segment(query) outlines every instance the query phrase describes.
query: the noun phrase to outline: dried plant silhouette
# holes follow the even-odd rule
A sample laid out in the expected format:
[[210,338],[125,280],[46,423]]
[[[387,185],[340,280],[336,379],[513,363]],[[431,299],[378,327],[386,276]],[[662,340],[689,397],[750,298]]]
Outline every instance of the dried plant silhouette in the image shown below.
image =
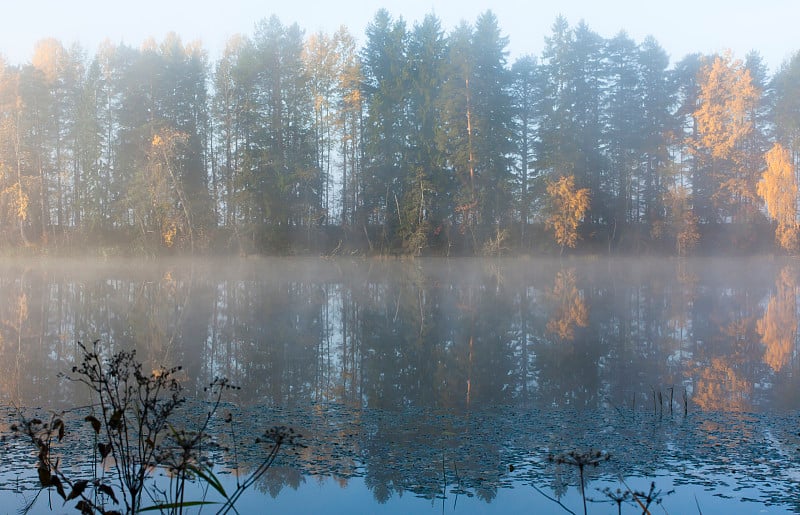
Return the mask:
[[[597,490],[606,497],[600,500],[587,498],[585,488],[585,470],[590,467],[594,468],[611,459],[611,453],[591,449],[583,452],[575,450],[557,455],[549,455],[546,461],[559,465],[565,465],[577,468],[579,473],[580,490],[584,515],[588,514],[587,502],[600,503],[613,503],[617,508],[617,513],[621,515],[623,504],[629,504],[641,510],[642,515],[650,515],[652,506],[661,504],[665,496],[673,494],[676,490],[664,491],[656,488],[655,482],[651,481],[649,488],[646,492],[632,489],[621,476],[619,480],[625,488],[614,489],[607,487]],[[550,496],[534,484],[532,485],[535,490],[548,499],[557,504],[568,513],[575,515],[573,511],[557,498]]]
[[605,488],[600,491],[605,495],[607,499],[614,503],[617,507],[617,511],[618,515],[621,515],[622,511],[622,505],[627,502],[631,500],[632,496],[630,490],[622,490],[618,488],[614,490],[608,487]]
[[576,450],[561,454],[548,456],[548,461],[559,465],[563,464],[577,468],[579,472],[580,486],[580,490],[583,503],[584,514],[588,513],[587,510],[587,500],[585,492],[585,469],[588,467],[596,467],[609,460],[611,456],[607,451],[591,450],[581,452]]
[[[244,492],[268,470],[284,446],[301,446],[294,431],[285,427],[275,427],[267,430],[255,441],[266,448],[266,455],[244,480],[237,480],[236,489],[229,494],[213,471],[207,452],[214,445],[210,425],[217,415],[224,392],[239,389],[224,379],[215,379],[205,390],[210,396],[207,412],[196,428],[183,427],[178,421],[183,416],[179,408],[187,402],[177,375],[182,367],[160,367],[147,374],[133,351],[119,351],[108,354],[96,340],[90,347],[78,342],[83,358],[65,378],[88,386],[93,398],[91,413],[83,417],[94,435],[91,477],[80,477],[81,464],[63,462],[71,455],[63,450],[68,432],[64,414],[53,415],[47,423],[38,418],[27,418],[18,410],[20,422],[11,429],[32,443],[37,451],[37,472],[41,490],[53,490],[64,502],[83,514],[115,515],[157,510],[163,513],[184,513],[187,508],[215,504],[218,513],[228,513]],[[187,481],[202,481],[220,496],[220,500],[186,500]],[[157,471],[165,471],[169,477],[167,489],[152,480]],[[38,495],[21,510],[30,512]],[[223,421],[232,426],[233,420],[230,412]],[[144,507],[146,500],[153,504]]]

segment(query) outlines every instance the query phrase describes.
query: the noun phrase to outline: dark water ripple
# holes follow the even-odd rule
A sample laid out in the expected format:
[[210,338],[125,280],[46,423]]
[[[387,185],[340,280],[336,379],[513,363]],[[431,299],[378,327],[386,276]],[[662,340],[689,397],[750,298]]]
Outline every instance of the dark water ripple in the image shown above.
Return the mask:
[[[610,453],[610,460],[586,471],[590,484],[617,483],[620,479],[647,478],[670,483],[676,488],[698,486],[713,495],[766,505],[778,505],[797,512],[800,505],[800,449],[798,415],[786,413],[743,414],[698,412],[671,416],[621,410],[582,412],[529,410],[507,407],[471,412],[434,411],[412,408],[400,411],[356,409],[337,404],[281,408],[226,406],[234,415],[235,436],[221,420],[214,427],[219,447],[211,453],[219,471],[249,470],[265,452],[255,440],[263,430],[278,424],[293,427],[302,435],[305,448],[286,449],[276,466],[291,469],[303,476],[362,477],[379,500],[382,496],[406,492],[433,500],[447,493],[474,496],[490,501],[500,489],[536,486],[557,496],[578,483],[577,470],[552,463],[547,457],[575,450],[595,449]],[[27,490],[35,488],[32,450],[6,435],[2,443],[3,472],[0,476],[0,490]],[[91,437],[79,421],[82,414],[74,412],[64,452],[64,462],[84,466]],[[186,419],[201,419],[206,406],[197,405],[187,408]],[[270,480],[290,484],[293,475],[273,474]],[[4,421],[14,417],[13,413],[5,409]],[[280,491],[280,484],[269,487],[271,491]],[[232,438],[238,442],[235,454]]]

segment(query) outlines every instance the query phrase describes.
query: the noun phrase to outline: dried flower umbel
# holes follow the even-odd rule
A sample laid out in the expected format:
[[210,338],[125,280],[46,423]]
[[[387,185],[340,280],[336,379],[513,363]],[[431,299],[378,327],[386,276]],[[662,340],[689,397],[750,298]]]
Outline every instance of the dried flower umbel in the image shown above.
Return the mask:
[[586,467],[597,467],[603,462],[608,461],[611,456],[607,451],[591,450],[580,452],[575,450],[562,454],[548,456],[548,461],[558,464],[564,464],[576,467],[579,471],[581,493],[585,515],[587,513],[587,509],[585,491],[585,479],[584,472]]
[[[212,419],[217,416],[224,392],[240,389],[222,378],[215,379],[204,391],[210,396],[206,415],[191,429],[175,422],[181,418],[178,410],[186,401],[179,375],[182,367],[160,367],[146,374],[134,351],[106,352],[96,340],[90,347],[78,342],[83,357],[65,378],[86,385],[94,397],[90,414],[84,418],[94,436],[92,478],[74,479],[63,467],[57,449],[67,434],[64,414],[54,415],[48,423],[36,418],[26,419],[19,409],[20,423],[12,427],[13,432],[30,440],[37,449],[37,468],[41,490],[53,489],[65,502],[74,501],[76,509],[83,514],[112,515],[150,510],[178,514],[191,507],[216,504],[220,513],[228,513],[245,490],[261,477],[272,464],[283,446],[302,446],[293,430],[281,426],[268,429],[260,439],[267,447],[267,454],[256,469],[229,494],[215,475],[206,454],[213,441],[209,433]],[[219,494],[222,501],[190,500],[184,498],[186,481],[199,478]],[[168,489],[147,481],[159,469],[167,471],[170,480]],[[114,473],[98,477],[98,464],[104,465]],[[233,415],[227,412],[223,422],[232,427]],[[141,504],[145,498],[155,503],[145,508]],[[22,510],[28,512],[35,502],[35,498]]]

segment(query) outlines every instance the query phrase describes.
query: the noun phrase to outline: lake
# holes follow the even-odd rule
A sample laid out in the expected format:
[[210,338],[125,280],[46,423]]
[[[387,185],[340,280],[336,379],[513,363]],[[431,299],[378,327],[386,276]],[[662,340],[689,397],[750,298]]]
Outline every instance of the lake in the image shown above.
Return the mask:
[[[800,263],[787,259],[507,259],[327,260],[308,258],[81,262],[51,259],[0,262],[0,398],[4,412],[1,429],[7,432],[16,407],[43,412],[86,405],[90,398],[82,385],[62,378],[81,357],[77,343],[99,340],[110,349],[135,349],[147,367],[182,365],[185,391],[197,395],[216,377],[226,377],[241,388],[224,405],[240,423],[241,439],[277,423],[293,427],[302,435],[305,448],[284,454],[242,502],[240,512],[312,513],[444,513],[583,512],[577,468],[558,461],[572,451],[601,450],[604,460],[587,472],[588,513],[616,513],[615,492],[637,492],[642,500],[654,483],[655,500],[669,513],[800,513],[800,365],[797,342]],[[12,513],[35,494],[34,454],[9,439],[0,443],[0,512]],[[255,463],[250,453],[221,452],[214,459],[226,482]],[[44,495],[34,507],[34,513],[50,512]],[[622,513],[642,513],[628,497]]]

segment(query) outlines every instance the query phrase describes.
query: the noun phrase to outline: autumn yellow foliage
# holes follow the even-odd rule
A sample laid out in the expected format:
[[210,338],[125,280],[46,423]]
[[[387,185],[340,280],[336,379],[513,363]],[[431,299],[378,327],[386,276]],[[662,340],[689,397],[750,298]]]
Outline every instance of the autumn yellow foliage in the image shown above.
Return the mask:
[[797,207],[798,189],[789,151],[777,142],[765,156],[766,168],[757,187],[758,195],[764,200],[770,217],[777,222],[776,235],[776,240],[781,247],[791,251],[797,248],[798,238]]
[[711,197],[717,207],[735,218],[753,215],[757,203],[756,186],[759,170],[751,165],[746,143],[754,130],[754,114],[762,93],[756,86],[748,69],[740,60],[734,60],[730,51],[722,55],[717,55],[712,62],[701,69],[698,79],[698,106],[693,115],[696,123],[697,135],[690,142],[694,152],[709,159],[711,176],[715,184]]
[[41,72],[48,83],[54,83],[64,72],[63,68],[67,65],[68,59],[68,52],[58,40],[53,38],[47,38],[37,42],[31,62],[34,68]]
[[168,247],[168,248],[173,246],[178,230],[177,224],[172,220],[165,220],[162,225],[162,239],[164,246]]
[[0,197],[7,203],[9,212],[19,220],[23,221],[27,220],[29,203],[30,201],[28,196],[23,190],[19,182],[17,182],[0,192]]
[[[13,182],[5,188],[0,188],[0,221],[14,223],[18,223],[20,227],[28,219],[30,203],[30,198],[19,182]],[[0,177],[7,180],[7,176],[4,172],[4,167],[0,164]]]
[[573,249],[576,245],[579,237],[578,228],[581,221],[590,207],[590,192],[587,188],[576,189],[574,175],[561,176],[557,181],[548,182],[546,190],[551,203],[551,213],[546,222],[547,227],[553,230],[556,242],[561,246],[562,252],[565,245]]
[[753,125],[750,115],[759,99],[760,93],[754,84],[749,71],[740,60],[734,60],[730,52],[716,56],[713,62],[701,69],[699,100],[699,107],[694,113],[701,144],[711,151],[712,157],[725,159],[730,158],[738,143],[753,130]]

